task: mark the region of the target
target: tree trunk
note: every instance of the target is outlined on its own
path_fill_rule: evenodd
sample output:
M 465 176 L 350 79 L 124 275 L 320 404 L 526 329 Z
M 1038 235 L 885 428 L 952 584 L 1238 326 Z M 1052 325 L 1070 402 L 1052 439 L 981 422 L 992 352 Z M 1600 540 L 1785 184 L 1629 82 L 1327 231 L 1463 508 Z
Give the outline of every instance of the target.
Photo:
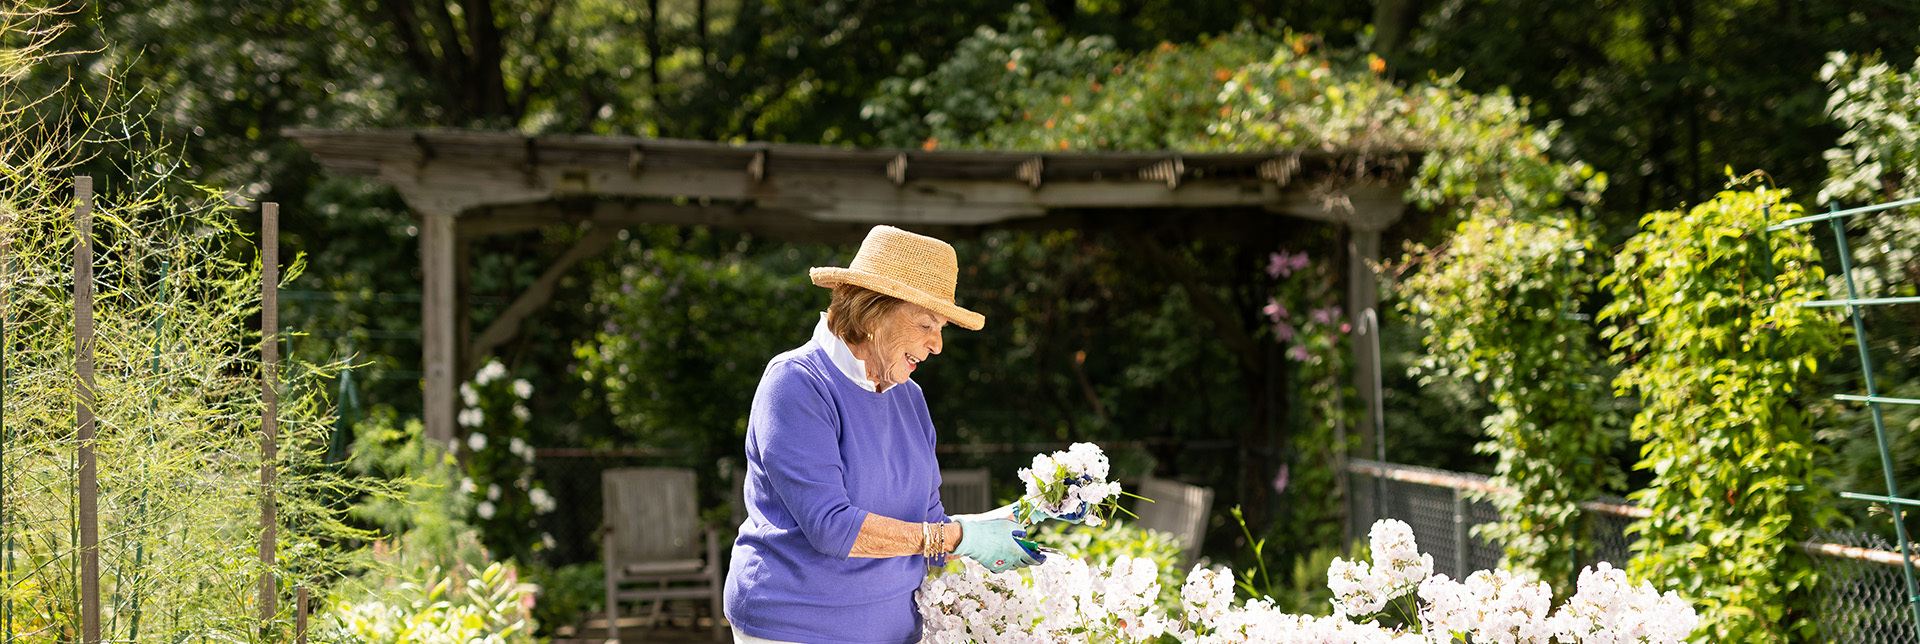
M 1377 0 L 1373 22 L 1374 32 L 1373 51 L 1383 59 L 1394 62 L 1403 53 L 1412 32 L 1417 25 L 1421 12 L 1421 0 Z

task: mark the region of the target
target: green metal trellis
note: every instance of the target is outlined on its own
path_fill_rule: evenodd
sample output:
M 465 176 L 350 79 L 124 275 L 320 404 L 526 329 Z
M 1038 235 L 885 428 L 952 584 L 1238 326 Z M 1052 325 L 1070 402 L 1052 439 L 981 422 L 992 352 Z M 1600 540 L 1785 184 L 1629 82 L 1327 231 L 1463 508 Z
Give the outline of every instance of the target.
M 1767 231 L 1776 231 L 1804 224 L 1826 221 L 1832 226 L 1847 293 L 1847 299 L 1808 301 L 1800 305 L 1808 307 L 1846 306 L 1855 332 L 1855 342 L 1859 355 L 1866 392 L 1865 396 L 1846 394 L 1835 395 L 1838 400 L 1867 403 L 1879 448 L 1887 492 L 1885 496 L 1841 492 L 1843 498 L 1890 504 L 1894 506 L 1920 506 L 1920 500 L 1900 497 L 1880 404 L 1898 404 L 1920 405 L 1920 400 L 1879 396 L 1861 310 L 1863 306 L 1920 303 L 1919 297 L 1861 298 L 1852 271 L 1852 259 L 1844 221 L 1848 217 L 1920 204 L 1920 197 L 1846 210 L 1831 206 L 1828 213 L 1797 218 L 1768 227 Z M 1912 547 L 1904 523 L 1903 513 L 1895 508 L 1893 523 L 1900 549 L 1908 606 L 1914 618 L 1916 629 L 1920 629 L 1920 587 L 1916 583 Z

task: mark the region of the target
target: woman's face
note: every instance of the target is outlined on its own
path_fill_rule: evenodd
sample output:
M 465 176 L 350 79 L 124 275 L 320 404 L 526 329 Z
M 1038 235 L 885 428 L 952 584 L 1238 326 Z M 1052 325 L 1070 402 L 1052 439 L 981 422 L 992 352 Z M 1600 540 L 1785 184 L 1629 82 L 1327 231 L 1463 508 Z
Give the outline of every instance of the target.
M 872 331 L 872 339 L 865 348 L 867 355 L 864 359 L 868 377 L 883 388 L 905 382 L 914 372 L 919 364 L 933 354 L 939 354 L 943 347 L 942 329 L 948 322 L 946 317 L 916 304 L 902 303 L 886 314 Z

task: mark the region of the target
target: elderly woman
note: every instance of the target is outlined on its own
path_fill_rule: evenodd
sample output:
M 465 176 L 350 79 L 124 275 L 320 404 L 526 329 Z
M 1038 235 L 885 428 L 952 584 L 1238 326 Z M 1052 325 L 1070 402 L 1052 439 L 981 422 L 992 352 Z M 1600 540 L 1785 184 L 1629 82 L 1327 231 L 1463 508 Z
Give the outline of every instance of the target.
M 973 331 L 983 327 L 984 316 L 955 305 L 953 295 L 958 273 L 955 251 L 943 241 L 879 225 L 872 230 L 847 268 L 813 268 L 812 282 L 832 289 L 831 301 L 807 343 L 773 358 L 765 369 L 752 404 L 746 438 L 747 476 L 744 487 L 747 515 L 733 549 L 726 587 L 725 611 L 737 642 L 762 642 L 907 644 L 921 640 L 921 622 L 913 596 L 929 568 L 951 551 L 999 572 L 1032 564 L 1041 556 L 1019 544 L 1020 525 L 1007 519 L 946 516 L 938 493 L 939 467 L 935 457 L 936 435 L 921 388 L 909 378 L 926 359 L 942 351 L 942 328 L 950 322 Z

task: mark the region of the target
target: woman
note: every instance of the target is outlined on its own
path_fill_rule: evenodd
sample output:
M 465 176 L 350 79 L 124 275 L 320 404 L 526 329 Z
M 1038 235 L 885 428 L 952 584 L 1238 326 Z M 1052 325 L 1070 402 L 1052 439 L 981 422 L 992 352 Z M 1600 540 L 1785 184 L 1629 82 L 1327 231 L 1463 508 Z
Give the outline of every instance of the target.
M 947 516 L 938 495 L 939 471 L 934 452 L 936 436 L 921 389 L 909 378 L 922 362 L 942 350 L 941 329 L 949 322 L 971 330 L 981 329 L 985 317 L 954 304 L 957 262 L 953 248 L 940 240 L 880 225 L 870 232 L 848 268 L 813 268 L 813 283 L 833 289 L 830 303 L 807 343 L 770 360 L 753 400 L 746 438 L 747 475 L 744 490 L 748 516 L 733 547 L 724 608 L 737 642 L 911 644 L 921 638 L 921 622 L 913 596 L 929 566 L 951 551 L 1000 572 L 1037 563 L 1037 555 L 1014 540 L 1024 534 L 1013 520 Z

